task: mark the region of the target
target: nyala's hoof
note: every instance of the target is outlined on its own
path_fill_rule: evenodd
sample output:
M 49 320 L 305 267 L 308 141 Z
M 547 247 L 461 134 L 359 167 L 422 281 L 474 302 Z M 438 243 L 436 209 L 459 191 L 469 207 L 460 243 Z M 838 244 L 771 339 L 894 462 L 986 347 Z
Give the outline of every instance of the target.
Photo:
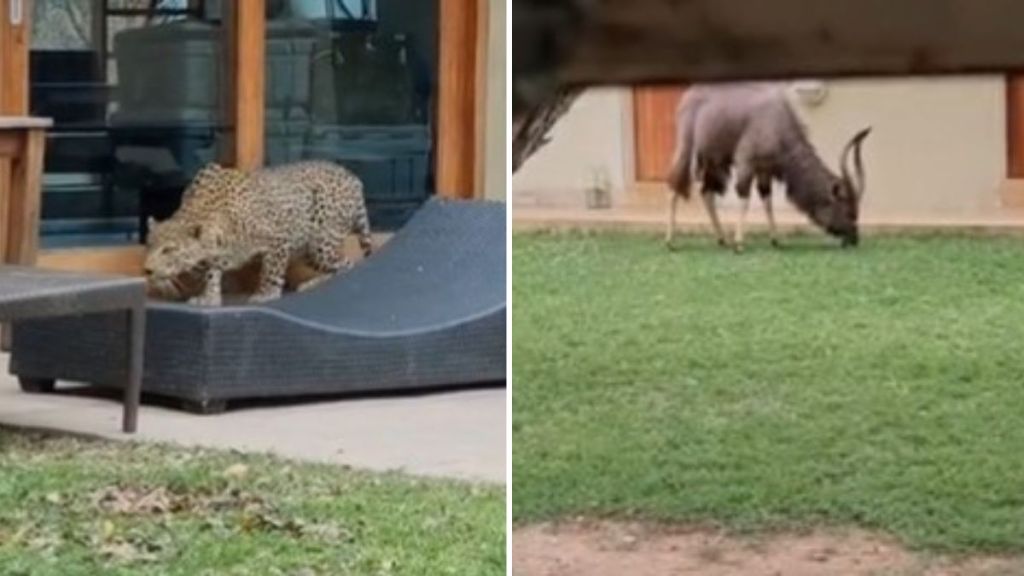
M 735 243 L 732 247 L 733 252 L 736 254 L 742 254 L 744 251 L 744 245 L 740 243 Z
M 770 241 L 771 246 L 774 248 L 778 249 L 782 248 L 782 246 L 778 239 L 772 238 Z

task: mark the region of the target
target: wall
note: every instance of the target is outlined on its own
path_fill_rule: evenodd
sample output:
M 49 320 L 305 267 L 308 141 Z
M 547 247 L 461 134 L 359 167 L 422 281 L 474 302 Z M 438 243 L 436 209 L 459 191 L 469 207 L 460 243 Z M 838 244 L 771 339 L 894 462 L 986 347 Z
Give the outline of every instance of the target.
M 835 168 L 842 145 L 857 129 L 870 124 L 874 129 L 864 146 L 868 185 L 863 217 L 964 217 L 981 215 L 1000 209 L 999 188 L 1006 174 L 1006 135 L 1005 82 L 1001 77 L 947 78 L 937 79 L 900 78 L 826 82 L 826 99 L 817 107 L 798 106 L 812 139 L 826 161 Z M 553 141 L 525 166 L 513 180 L 513 194 L 527 196 L 549 190 L 582 190 L 591 165 L 604 164 L 611 170 L 613 187 L 619 190 L 630 187 L 633 137 L 629 117 L 631 97 L 626 89 L 589 92 L 553 132 Z
M 798 106 L 807 122 L 812 140 L 828 163 L 836 167 L 841 149 L 850 136 L 861 127 L 871 125 L 874 129 L 864 145 L 868 183 L 863 209 L 866 218 L 875 215 L 931 215 L 949 217 L 981 213 L 998 209 L 1000 203 L 998 190 L 1006 175 L 1006 124 L 1005 81 L 1000 77 L 986 78 L 900 79 L 827 83 L 827 96 L 819 107 Z
M 581 190 L 593 184 L 596 172 L 603 172 L 613 191 L 622 191 L 633 179 L 633 144 L 631 114 L 631 94 L 628 90 L 612 88 L 591 89 L 580 96 L 568 113 L 556 125 L 551 133 L 551 141 L 528 160 L 512 179 L 513 194 L 534 193 L 538 195 L 559 196 Z
M 506 0 L 489 0 L 487 31 L 488 37 L 486 71 L 486 92 L 484 130 L 484 196 L 489 199 L 504 200 L 507 194 L 506 166 L 507 160 L 506 85 Z

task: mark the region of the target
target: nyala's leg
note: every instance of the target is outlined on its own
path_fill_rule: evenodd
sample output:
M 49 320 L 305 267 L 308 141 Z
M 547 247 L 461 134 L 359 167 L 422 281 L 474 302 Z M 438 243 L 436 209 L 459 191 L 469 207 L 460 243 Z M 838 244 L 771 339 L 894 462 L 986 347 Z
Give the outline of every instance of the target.
M 719 246 L 727 247 L 728 245 L 717 211 L 717 196 L 723 193 L 726 188 L 729 174 L 728 169 L 721 169 L 717 165 L 705 163 L 701 171 L 701 195 L 712 224 Z
M 673 190 L 669 192 L 671 197 L 670 203 L 667 226 L 665 238 L 665 245 L 670 250 L 674 249 L 673 244 L 674 234 L 676 223 L 676 214 L 678 205 L 681 195 Z
M 255 294 L 250 297 L 250 302 L 263 302 L 275 299 L 281 296 L 285 282 L 290 253 L 286 246 L 280 246 L 269 251 L 262 256 L 259 285 Z
M 771 245 L 777 248 L 781 246 L 779 241 L 775 219 L 773 210 L 772 199 L 771 177 L 759 175 L 757 179 L 757 187 L 758 193 L 764 205 L 769 227 L 769 234 Z
M 726 239 L 718 216 L 716 202 L 717 193 L 713 190 L 703 189 L 701 193 L 702 198 L 710 219 L 719 245 L 725 248 L 728 244 Z
M 736 191 L 741 201 L 740 212 L 734 232 L 734 250 L 737 252 L 743 252 L 745 222 L 749 208 L 752 179 L 748 174 L 741 174 L 737 176 L 736 187 Z
M 192 304 L 208 306 L 220 306 L 222 302 L 222 272 L 219 268 L 211 267 L 204 272 L 204 286 L 203 291 L 200 295 L 192 297 L 188 302 Z

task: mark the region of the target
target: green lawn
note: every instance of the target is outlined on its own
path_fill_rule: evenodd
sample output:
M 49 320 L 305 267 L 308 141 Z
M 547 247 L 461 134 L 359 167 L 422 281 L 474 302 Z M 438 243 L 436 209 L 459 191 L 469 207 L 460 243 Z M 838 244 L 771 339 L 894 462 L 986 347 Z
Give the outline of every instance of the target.
M 822 237 L 790 238 L 786 250 L 773 251 L 763 238 L 754 238 L 743 256 L 717 249 L 708 238 L 683 238 L 678 252 L 667 253 L 658 237 L 637 235 L 518 235 L 513 240 L 513 516 L 517 523 L 580 515 L 719 523 L 735 531 L 851 524 L 894 534 L 912 546 L 945 551 L 1024 551 L 1024 239 L 948 236 L 867 238 L 857 250 L 840 250 Z
M 263 456 L 91 441 L 11 431 L 0 427 L 0 574 L 43 576 L 146 574 L 157 575 L 345 575 L 505 574 L 505 501 L 503 488 L 414 479 L 397 475 L 373 475 L 333 466 L 298 464 Z

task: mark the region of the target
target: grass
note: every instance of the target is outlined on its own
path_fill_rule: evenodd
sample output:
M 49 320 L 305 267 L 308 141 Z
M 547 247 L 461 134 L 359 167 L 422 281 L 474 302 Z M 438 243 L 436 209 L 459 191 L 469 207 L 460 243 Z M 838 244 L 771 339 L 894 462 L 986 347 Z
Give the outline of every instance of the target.
M 656 521 L 714 523 L 739 531 L 851 524 L 894 534 L 911 546 L 942 551 L 1024 552 L 1024 239 L 952 236 L 868 238 L 857 250 L 839 250 L 820 237 L 793 238 L 783 251 L 772 251 L 760 237 L 740 256 L 713 247 L 707 238 L 682 238 L 680 251 L 669 253 L 653 235 L 515 235 L 513 243 L 513 520 L 518 524 L 576 515 L 644 518 Z
M 93 441 L 0 429 L 0 575 L 58 576 L 143 574 L 160 575 L 345 575 L 505 574 L 505 506 L 503 488 L 357 472 L 335 466 L 298 464 L 265 456 Z

